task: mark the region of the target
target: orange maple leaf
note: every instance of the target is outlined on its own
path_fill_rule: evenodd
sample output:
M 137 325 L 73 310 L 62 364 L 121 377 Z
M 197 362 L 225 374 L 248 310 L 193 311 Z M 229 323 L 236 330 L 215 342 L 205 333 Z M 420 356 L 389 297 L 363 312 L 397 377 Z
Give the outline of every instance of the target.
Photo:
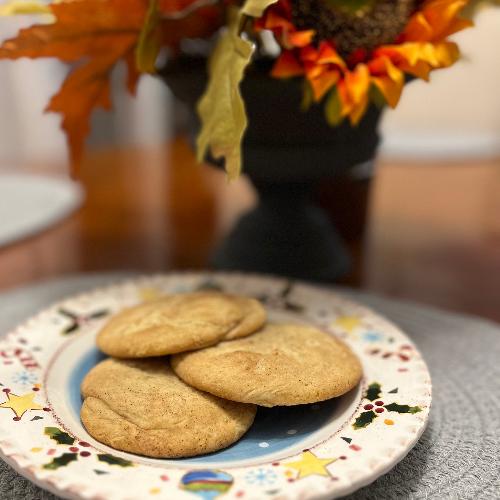
M 62 128 L 66 131 L 73 165 L 77 165 L 82 157 L 85 138 L 89 130 L 90 114 L 95 107 L 102 107 L 108 110 L 111 106 L 110 87 L 110 75 L 118 61 L 124 60 L 128 68 L 127 88 L 134 94 L 139 75 L 135 66 L 134 51 L 147 9 L 147 0 L 74 0 L 50 5 L 55 21 L 50 24 L 37 25 L 21 30 L 15 38 L 5 41 L 0 47 L 0 58 L 7 59 L 53 57 L 75 65 L 57 94 L 52 97 L 46 110 L 62 114 Z

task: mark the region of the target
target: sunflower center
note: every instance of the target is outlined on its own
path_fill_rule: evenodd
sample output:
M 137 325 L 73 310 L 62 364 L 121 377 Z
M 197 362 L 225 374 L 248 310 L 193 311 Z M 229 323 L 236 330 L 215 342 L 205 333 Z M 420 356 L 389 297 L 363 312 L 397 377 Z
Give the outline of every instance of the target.
M 317 42 L 324 40 L 333 40 L 337 50 L 343 57 L 347 58 L 360 50 L 369 52 L 377 46 L 392 43 L 404 29 L 411 15 L 418 5 L 420 0 L 291 0 L 292 6 L 293 22 L 298 29 L 314 29 L 317 34 Z

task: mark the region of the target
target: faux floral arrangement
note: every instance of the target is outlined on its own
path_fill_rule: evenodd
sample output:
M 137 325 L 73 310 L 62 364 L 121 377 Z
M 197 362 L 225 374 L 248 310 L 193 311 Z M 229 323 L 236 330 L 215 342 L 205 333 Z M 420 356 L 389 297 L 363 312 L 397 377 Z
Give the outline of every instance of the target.
M 71 64 L 71 70 L 59 91 L 49 102 L 46 110 L 62 114 L 62 126 L 67 135 L 73 163 L 77 164 L 82 155 L 92 110 L 97 107 L 111 108 L 110 75 L 116 64 L 123 60 L 128 67 L 127 88 L 134 94 L 141 73 L 156 73 L 159 54 L 166 49 L 173 58 L 184 39 L 218 37 L 209 63 L 209 83 L 197 107 L 202 124 L 197 143 L 199 159 L 203 159 L 208 149 L 215 158 L 224 157 L 229 178 L 238 177 L 241 166 L 241 143 L 247 124 L 245 106 L 239 90 L 245 71 L 271 33 L 280 48 L 270 76 L 274 78 L 303 78 L 304 96 L 301 106 L 323 105 L 327 121 L 334 127 L 347 118 L 354 126 L 360 121 L 370 103 L 396 108 L 409 76 L 427 80 L 433 70 L 449 67 L 459 59 L 459 48 L 448 37 L 472 24 L 460 15 L 467 4 L 467 0 L 62 0 L 49 3 L 16 0 L 4 4 L 0 10 L 5 15 L 35 13 L 45 16 L 40 23 L 20 31 L 16 36 L 0 45 L 0 59 L 54 57 Z

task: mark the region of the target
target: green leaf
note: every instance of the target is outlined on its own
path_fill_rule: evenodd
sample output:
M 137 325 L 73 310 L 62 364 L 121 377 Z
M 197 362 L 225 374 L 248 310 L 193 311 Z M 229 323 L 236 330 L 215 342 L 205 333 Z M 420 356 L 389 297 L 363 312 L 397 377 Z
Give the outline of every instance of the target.
M 392 403 L 384 406 L 388 411 L 392 412 L 403 413 L 408 413 L 413 414 L 423 411 L 421 410 L 423 409 L 418 406 L 400 405 L 396 403 Z
M 253 17 L 258 18 L 262 16 L 267 7 L 277 2 L 279 0 L 246 0 L 241 10 L 242 14 Z
M 366 393 L 365 398 L 371 401 L 373 401 L 380 398 L 381 392 L 381 386 L 379 383 L 375 382 L 371 384 L 370 384 L 368 388 Z
M 368 411 L 366 411 L 362 413 L 361 414 L 356 420 L 353 425 L 353 428 L 357 430 L 366 427 L 373 422 L 373 421 L 378 415 L 372 410 Z
M 303 87 L 303 92 L 301 104 L 301 109 L 303 112 L 307 112 L 311 106 L 314 100 L 314 97 L 311 85 L 309 83 L 307 80 L 304 80 Z
M 145 21 L 141 30 L 135 54 L 136 56 L 136 65 L 139 72 L 156 73 L 156 62 L 161 46 L 160 34 L 157 29 L 160 21 L 160 14 L 158 8 L 158 0 L 149 0 L 149 5 Z
M 98 454 L 97 457 L 99 461 L 107 463 L 110 465 L 116 465 L 122 467 L 128 467 L 133 466 L 132 462 L 110 454 Z
M 202 162 L 209 148 L 215 158 L 224 158 L 226 171 L 230 180 L 236 179 L 239 175 L 241 170 L 241 144 L 247 125 L 247 120 L 245 106 L 239 88 L 246 68 L 250 61 L 254 51 L 254 45 L 240 37 L 237 33 L 240 17 L 239 15 L 226 32 L 222 34 L 212 55 L 210 63 L 208 86 L 198 105 L 198 111 L 202 125 L 197 141 L 198 160 Z
M 47 470 L 56 470 L 61 467 L 65 467 L 70 463 L 77 460 L 78 456 L 77 453 L 64 453 L 58 457 L 53 459 L 50 463 L 43 465 L 43 468 Z
M 44 434 L 48 436 L 59 444 L 66 445 L 73 445 L 76 439 L 69 434 L 56 427 L 45 427 Z
M 344 118 L 342 115 L 342 106 L 338 92 L 336 87 L 329 94 L 326 100 L 325 107 L 325 116 L 328 123 L 332 126 L 337 126 L 342 122 Z
M 387 102 L 384 96 L 380 90 L 377 86 L 372 84 L 370 87 L 369 93 L 370 101 L 372 102 L 380 109 L 384 108 L 387 104 Z

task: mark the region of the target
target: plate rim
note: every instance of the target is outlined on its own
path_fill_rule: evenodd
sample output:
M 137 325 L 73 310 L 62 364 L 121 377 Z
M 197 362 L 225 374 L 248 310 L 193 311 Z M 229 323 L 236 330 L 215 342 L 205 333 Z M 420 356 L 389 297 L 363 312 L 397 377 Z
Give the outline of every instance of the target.
M 91 299 L 95 296 L 104 294 L 111 290 L 128 286 L 137 287 L 142 284 L 159 280 L 194 279 L 249 279 L 285 284 L 291 282 L 299 287 L 319 291 L 345 304 L 352 306 L 371 315 L 382 321 L 410 340 L 419 356 L 419 362 L 428 376 L 425 385 L 428 392 L 428 402 L 425 407 L 424 419 L 420 419 L 421 424 L 416 431 L 411 433 L 412 439 L 396 449 L 383 466 L 378 468 L 370 474 L 350 481 L 343 489 L 338 489 L 334 492 L 309 492 L 307 498 L 318 500 L 342 497 L 370 484 L 393 468 L 398 463 L 405 458 L 418 441 L 427 427 L 432 404 L 432 395 L 433 389 L 431 375 L 427 364 L 420 351 L 411 338 L 401 327 L 375 310 L 346 296 L 322 283 L 317 284 L 299 280 L 291 280 L 285 277 L 271 274 L 251 273 L 236 271 L 187 271 L 148 273 L 112 280 L 108 283 L 63 297 L 50 303 L 4 334 L 0 336 L 0 345 L 10 342 L 23 330 L 28 328 L 51 310 L 69 301 Z M 61 479 L 48 473 L 45 477 L 40 477 L 26 465 L 22 465 L 24 457 L 11 450 L 12 444 L 5 437 L 0 428 L 0 458 L 21 475 L 36 485 L 62 498 L 75 499 L 88 498 L 103 494 L 103 491 L 92 491 L 91 495 L 83 495 L 72 491 L 78 486 L 75 482 L 65 487 L 57 486 Z M 296 496 L 300 495 L 301 491 L 296 489 Z M 114 495 L 110 498 L 124 498 Z M 47 368 L 43 365 L 42 370 Z

